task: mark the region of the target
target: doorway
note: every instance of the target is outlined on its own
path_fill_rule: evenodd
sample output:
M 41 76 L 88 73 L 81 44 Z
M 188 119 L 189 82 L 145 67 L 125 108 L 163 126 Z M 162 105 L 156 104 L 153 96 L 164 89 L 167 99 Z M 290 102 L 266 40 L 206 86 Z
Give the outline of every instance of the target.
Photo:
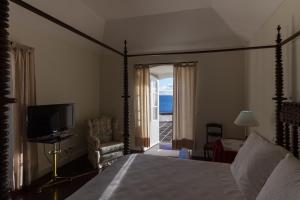
M 158 145 L 160 149 L 172 149 L 173 124 L 173 118 L 172 120 L 173 112 L 173 65 L 161 65 L 157 66 L 150 67 L 150 146 Z
M 159 143 L 159 134 L 156 133 L 159 132 L 159 80 L 155 75 L 151 74 L 150 75 L 150 146 L 153 146 Z

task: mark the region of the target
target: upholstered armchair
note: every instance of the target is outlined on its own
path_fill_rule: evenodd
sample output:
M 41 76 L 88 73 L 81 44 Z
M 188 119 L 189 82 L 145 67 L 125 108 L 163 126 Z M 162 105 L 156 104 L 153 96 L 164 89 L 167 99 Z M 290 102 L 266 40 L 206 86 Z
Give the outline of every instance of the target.
M 114 160 L 119 157 L 123 156 L 123 151 L 124 145 L 121 139 L 123 134 L 119 131 L 118 126 L 118 122 L 112 118 L 107 116 L 103 116 L 95 119 L 88 120 L 89 133 L 88 138 L 88 157 L 90 161 L 95 168 L 101 169 L 103 166 L 108 165 Z

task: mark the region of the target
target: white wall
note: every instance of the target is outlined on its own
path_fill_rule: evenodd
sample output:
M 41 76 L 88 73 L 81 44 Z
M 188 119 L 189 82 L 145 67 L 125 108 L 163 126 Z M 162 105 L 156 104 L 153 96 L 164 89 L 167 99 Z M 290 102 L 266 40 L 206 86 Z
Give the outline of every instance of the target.
M 203 144 L 206 142 L 205 135 L 206 135 L 205 124 L 209 122 L 218 122 L 223 124 L 224 128 L 224 137 L 243 138 L 243 130 L 233 124 L 234 119 L 244 107 L 245 103 L 244 80 L 245 74 L 244 69 L 245 61 L 243 52 L 232 53 L 224 53 L 189 55 L 165 56 L 142 57 L 129 59 L 129 81 L 130 95 L 133 96 L 133 68 L 134 64 L 165 62 L 198 61 L 199 65 L 198 69 L 200 82 L 199 88 L 200 92 L 200 102 L 197 102 L 200 108 L 198 112 L 199 123 L 197 139 L 197 148 L 201 153 Z M 122 107 L 123 106 L 121 97 L 123 88 L 123 82 L 122 73 L 123 67 L 122 58 L 116 55 L 102 59 L 100 85 L 102 86 L 100 89 L 100 112 L 109 113 L 115 116 L 120 120 L 123 118 Z M 131 131 L 132 129 L 134 116 L 133 113 L 133 98 L 130 99 L 130 107 Z M 132 137 L 132 147 L 135 145 Z
M 42 104 L 66 103 L 71 102 L 75 103 L 76 126 L 74 130 L 76 136 L 64 142 L 61 148 L 66 149 L 73 148 L 68 154 L 61 154 L 60 163 L 65 163 L 85 153 L 87 148 L 86 143 L 86 137 L 87 133 L 86 126 L 86 119 L 97 116 L 99 111 L 99 95 L 100 87 L 99 83 L 100 65 L 100 60 L 99 47 L 80 37 L 18 6 L 10 4 L 10 39 L 21 44 L 35 48 L 37 103 Z M 42 175 L 50 170 L 50 165 L 45 158 L 43 154 L 43 145 L 38 145 L 38 154 L 39 174 Z M 48 151 L 51 146 L 47 146 Z
M 53 0 L 49 1 L 31 0 L 24 0 L 24 1 L 50 15 L 85 33 L 101 41 L 103 36 L 106 20 L 102 17 L 98 15 L 100 14 L 95 12 L 90 8 L 81 0 Z
M 272 50 L 265 50 L 251 51 L 247 56 L 248 91 L 247 99 L 249 108 L 254 111 L 261 126 L 253 129 L 272 141 L 274 141 L 275 133 L 275 105 L 272 99 L 275 94 L 275 50 L 271 49 Z M 276 37 L 276 28 L 279 23 L 282 27 L 282 33 L 284 39 L 300 29 L 300 15 L 299 11 L 300 7 L 300 0 L 286 0 L 259 30 L 250 42 L 251 45 L 274 44 Z M 299 54 L 299 39 L 283 48 L 283 55 L 284 71 L 285 75 L 284 80 L 284 91 L 286 96 L 295 100 L 300 100 L 300 83 L 297 77 L 300 77 Z

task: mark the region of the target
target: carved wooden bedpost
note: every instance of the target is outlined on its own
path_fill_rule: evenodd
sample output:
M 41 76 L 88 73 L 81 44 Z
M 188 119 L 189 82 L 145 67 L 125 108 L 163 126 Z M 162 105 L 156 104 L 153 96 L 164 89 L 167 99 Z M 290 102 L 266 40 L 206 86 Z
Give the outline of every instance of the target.
M 10 80 L 9 69 L 9 47 L 8 32 L 7 30 L 9 26 L 8 21 L 9 13 L 8 0 L 1 0 L 0 3 L 0 63 L 0 199 L 9 199 L 8 186 L 7 177 L 8 179 L 8 147 L 9 143 L 8 138 L 8 109 L 9 111 L 8 104 L 15 102 L 8 97 L 9 93 L 9 84 Z
M 124 113 L 123 120 L 123 127 L 124 147 L 124 152 L 123 150 L 124 155 L 126 155 L 130 153 L 129 144 L 129 103 L 129 97 L 128 78 L 128 63 L 127 46 L 127 42 L 125 39 L 124 44 L 124 62 L 123 81 L 124 91 L 123 96 L 124 104 L 124 108 L 123 115 Z
M 282 51 L 282 47 L 281 43 L 282 41 L 280 32 L 281 28 L 282 27 L 278 26 L 277 30 L 276 51 L 276 60 L 275 75 L 276 73 L 275 82 L 275 86 L 276 90 L 275 93 L 275 97 L 272 99 L 275 101 L 276 107 L 275 115 L 276 117 L 276 142 L 277 144 L 282 146 L 284 145 L 283 124 L 280 119 L 280 113 L 282 106 L 283 101 L 287 99 L 285 97 L 284 99 L 283 88 L 283 78 Z
M 293 155 L 297 158 L 299 158 L 299 135 L 298 137 L 299 133 L 299 124 L 292 126 L 292 149 Z

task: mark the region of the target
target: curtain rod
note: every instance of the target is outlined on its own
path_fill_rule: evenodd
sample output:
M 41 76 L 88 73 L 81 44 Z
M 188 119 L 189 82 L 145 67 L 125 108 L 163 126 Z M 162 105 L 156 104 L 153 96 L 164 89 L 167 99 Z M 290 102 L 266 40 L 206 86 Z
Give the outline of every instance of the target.
M 134 64 L 134 66 L 138 66 L 147 65 L 151 67 L 149 68 L 153 67 L 157 67 L 159 65 L 169 65 L 182 64 L 186 63 L 187 64 L 193 63 L 197 64 L 199 62 L 197 61 L 186 61 L 184 62 L 170 62 L 154 63 L 138 64 Z
M 122 56 L 124 56 L 124 54 L 123 53 L 104 43 L 80 31 L 69 25 L 50 15 L 40 10 L 21 0 L 9 0 L 12 2 L 34 13 L 66 29 L 84 38 L 101 46 Z
M 32 47 L 21 44 L 18 43 L 13 41 L 9 41 L 10 43 L 11 48 L 18 47 L 24 49 L 34 50 L 34 48 Z

